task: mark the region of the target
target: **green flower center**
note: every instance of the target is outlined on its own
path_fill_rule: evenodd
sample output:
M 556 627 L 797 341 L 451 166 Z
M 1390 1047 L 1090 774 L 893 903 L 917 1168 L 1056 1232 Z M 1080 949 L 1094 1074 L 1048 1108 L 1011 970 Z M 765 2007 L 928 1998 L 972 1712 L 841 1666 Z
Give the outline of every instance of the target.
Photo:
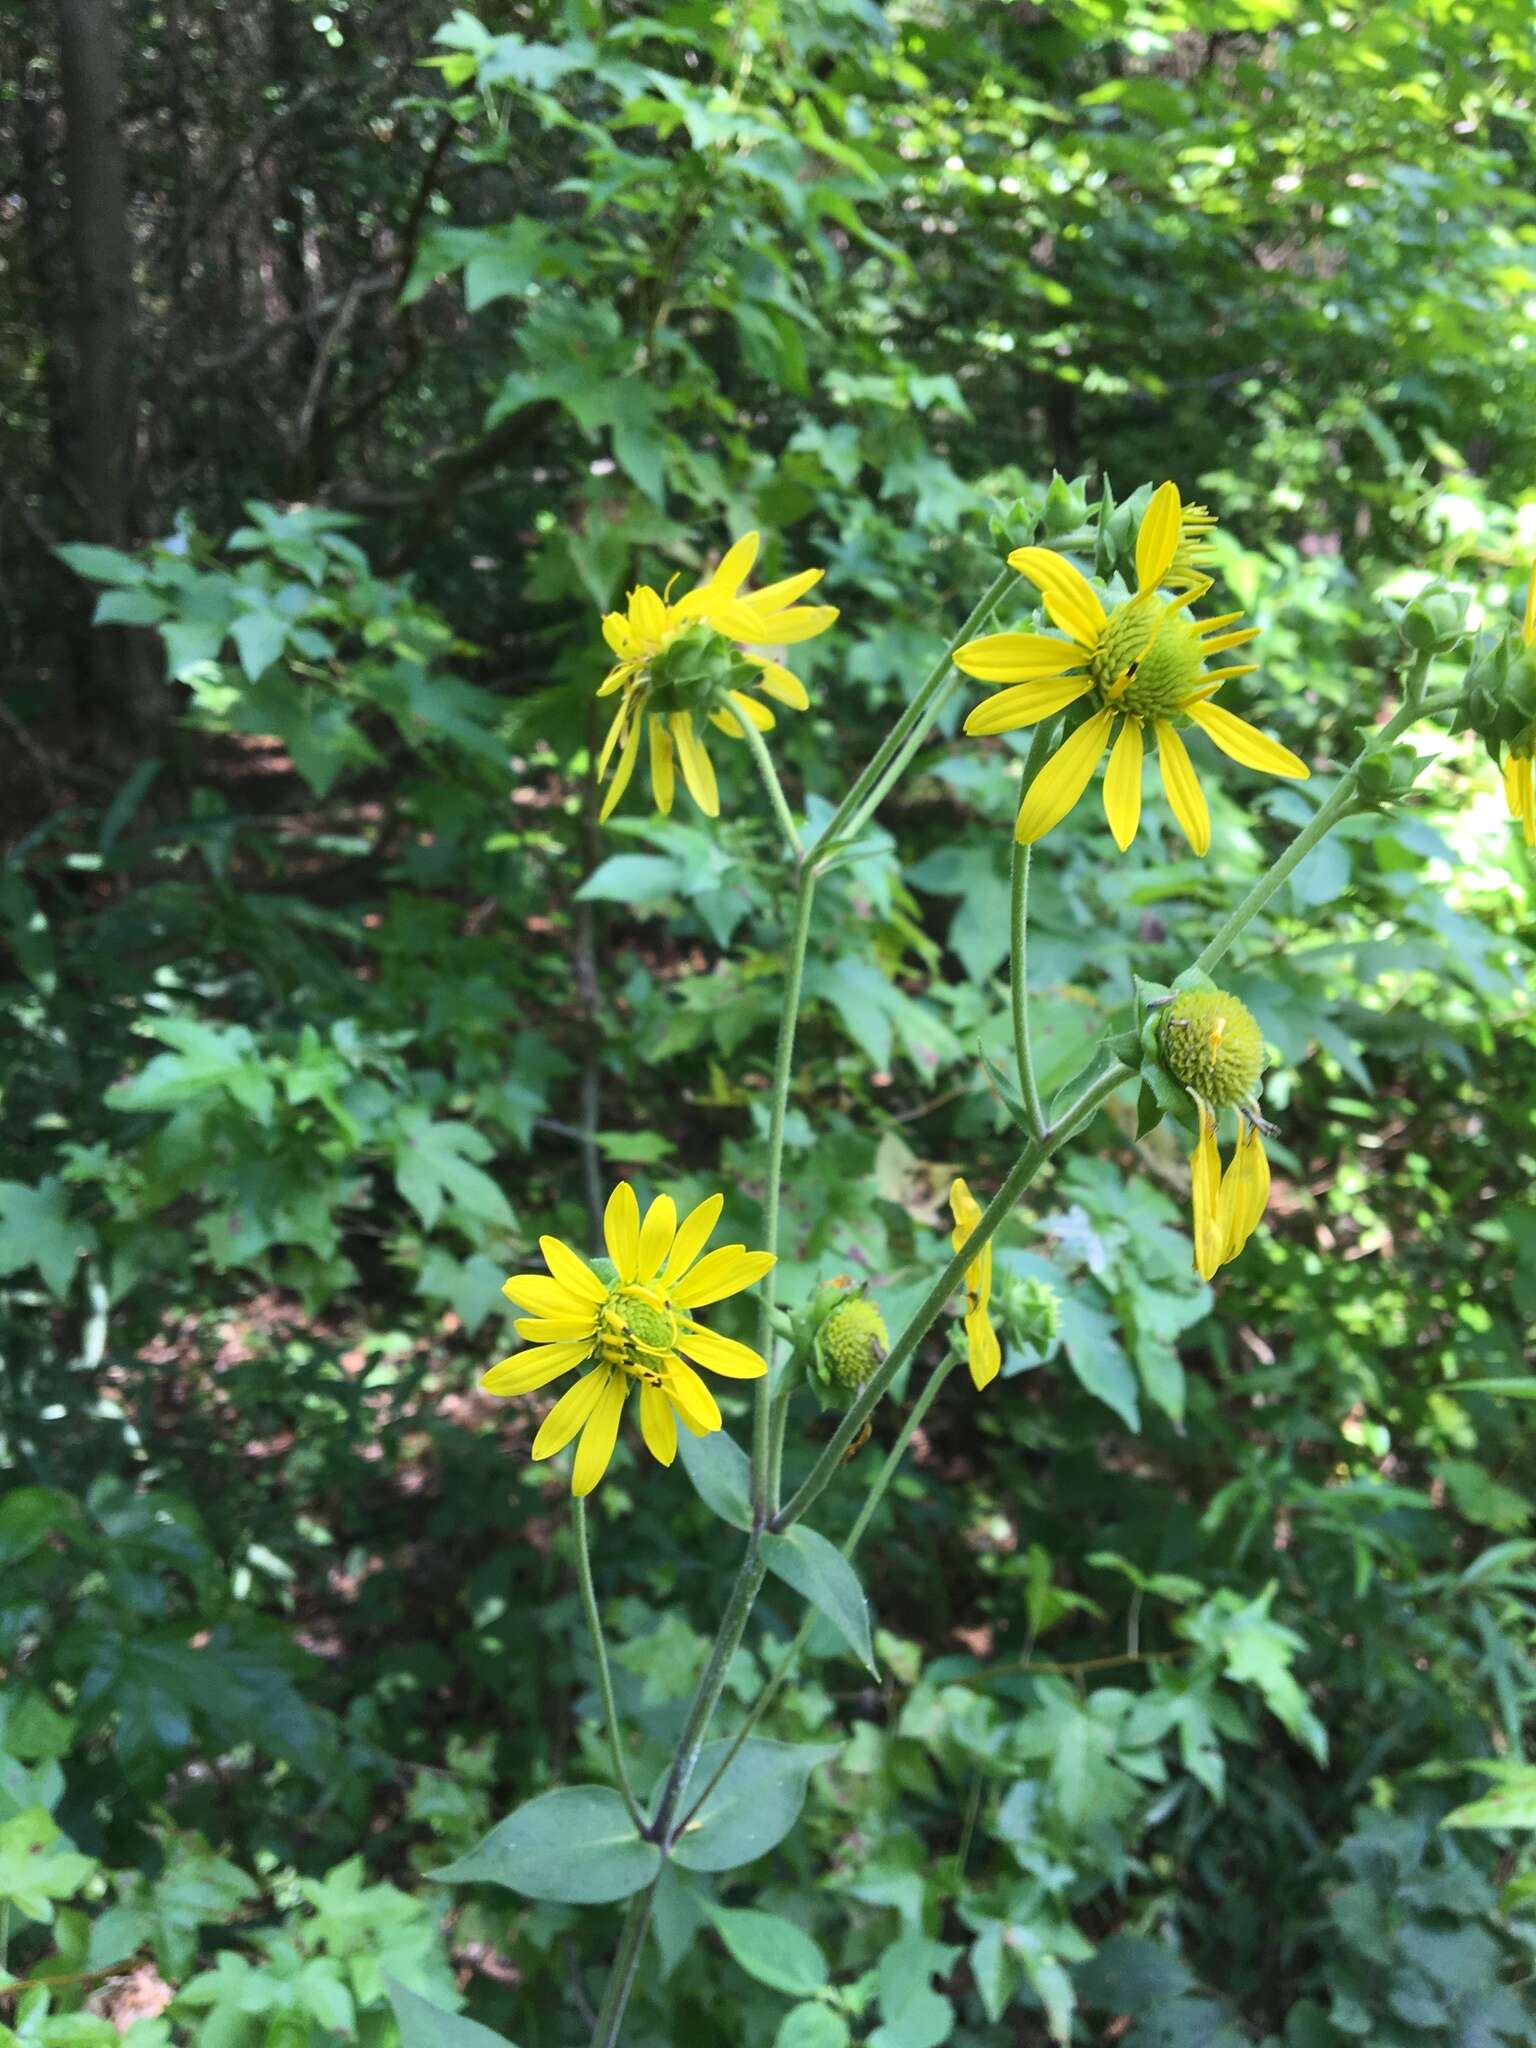
M 1167 613 L 1131 677 L 1120 701 L 1126 710 L 1141 718 L 1164 719 L 1183 707 L 1200 670 L 1202 657 L 1198 635 L 1180 614 Z
M 817 1337 L 821 1356 L 833 1380 L 850 1391 L 864 1384 L 885 1357 L 889 1344 L 888 1330 L 877 1304 L 861 1295 L 835 1306 Z
M 1126 671 L 1137 664 L 1146 651 L 1157 628 L 1159 607 L 1138 598 L 1117 607 L 1109 616 L 1089 663 L 1089 673 L 1101 692 L 1108 692 Z
M 616 1318 L 638 1349 L 655 1354 L 663 1354 L 669 1351 L 677 1339 L 677 1320 L 649 1290 L 630 1288 L 617 1290 L 610 1298 L 607 1308 L 610 1315 Z
M 1159 1049 L 1164 1067 L 1181 1086 L 1217 1108 L 1241 1105 L 1251 1100 L 1264 1068 L 1263 1038 L 1254 1016 L 1234 997 L 1218 990 L 1183 991 L 1164 1011 L 1159 1029 Z

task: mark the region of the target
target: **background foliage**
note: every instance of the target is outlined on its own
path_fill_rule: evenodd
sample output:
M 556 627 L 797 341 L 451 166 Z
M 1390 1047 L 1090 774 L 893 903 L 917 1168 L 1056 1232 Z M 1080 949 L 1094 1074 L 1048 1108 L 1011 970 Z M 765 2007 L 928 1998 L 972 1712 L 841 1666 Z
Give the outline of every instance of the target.
M 801 652 L 815 707 L 773 738 L 797 801 L 823 816 L 1058 470 L 1175 478 L 1222 513 L 1222 578 L 1255 617 L 1281 730 L 1325 774 L 1390 701 L 1390 606 L 1436 569 L 1505 606 L 1536 548 L 1530 12 L 1513 4 L 972 7 L 947 0 L 564 0 L 442 20 L 440 6 L 68 0 L 56 14 L 8 0 L 0 117 L 17 181 L 0 223 L 9 692 L 4 741 L 0 1428 L 13 1486 L 0 1502 L 0 2019 L 46 2048 L 204 2039 L 218 2048 L 393 2037 L 426 2044 L 417 1993 L 537 2048 L 582 2040 L 618 1918 L 425 1877 L 542 1786 L 605 1779 L 556 1475 L 528 1466 L 529 1416 L 474 1392 L 508 1337 L 499 1284 L 550 1227 L 581 1242 L 614 1170 L 693 1198 L 719 1185 L 751 1238 L 787 903 L 768 823 L 738 758 L 720 826 L 629 802 L 599 834 L 590 784 L 600 609 L 762 525 L 786 567 L 823 564 L 840 627 Z M 1213 1293 L 1190 1279 L 1180 1153 L 1107 1113 L 1000 1240 L 1001 1267 L 1054 1282 L 1065 1316 L 1049 1355 L 1014 1353 L 985 1401 L 951 1386 L 863 1551 L 879 1678 L 821 1634 L 764 1732 L 827 1748 L 795 1831 L 744 1868 L 670 1875 L 632 2039 L 897 2048 L 1123 2038 L 1132 2048 L 1536 2041 L 1530 1865 L 1535 1311 L 1533 869 L 1474 750 L 1432 734 L 1412 802 L 1321 847 L 1249 935 L 1228 982 L 1265 1022 L 1282 1134 L 1270 1226 Z M 994 1184 L 1009 1137 L 976 1049 L 1006 1062 L 1007 856 L 1017 757 L 938 737 L 880 821 L 890 837 L 824 886 L 792 1120 L 786 1299 L 835 1271 L 870 1276 L 893 1322 L 932 1270 L 949 1173 Z M 1132 972 L 1169 979 L 1314 800 L 1228 774 L 1209 868 L 1185 859 L 1160 807 L 1126 860 L 1094 826 L 1056 834 L 1035 869 L 1045 1084 L 1071 1077 L 1088 1031 L 1128 1010 Z M 597 1498 L 598 1579 L 642 1776 L 663 1760 L 717 1611 L 719 1528 L 683 1478 L 621 1461 Z M 84 182 L 69 143 L 106 92 L 111 140 Z M 800 1618 L 781 1586 L 733 1691 Z M 819 1520 L 840 1535 L 868 1477 L 855 1459 Z M 81 36 L 122 74 L 82 78 Z

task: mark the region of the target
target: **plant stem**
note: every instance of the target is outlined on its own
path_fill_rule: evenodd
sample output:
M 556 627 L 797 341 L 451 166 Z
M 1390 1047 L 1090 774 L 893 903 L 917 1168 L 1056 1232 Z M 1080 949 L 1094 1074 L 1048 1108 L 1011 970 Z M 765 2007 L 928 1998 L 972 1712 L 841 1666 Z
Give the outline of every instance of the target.
M 644 1831 L 646 1820 L 634 1795 L 627 1768 L 606 1645 L 592 1577 L 585 1498 L 574 1495 L 572 1502 L 572 1522 L 575 1535 L 579 1589 L 592 1643 L 607 1734 L 619 1786 L 627 1811 L 638 1833 Z
M 744 714 L 733 713 L 753 756 L 791 860 L 798 864 L 802 857 L 802 849 L 796 826 L 770 753 L 760 732 Z
M 775 1060 L 762 1210 L 761 1248 L 777 1256 L 785 1125 L 793 1068 L 794 1045 L 816 880 L 814 866 L 800 867 Z M 771 1448 L 773 1363 L 776 1344 L 772 1321 L 776 1292 L 776 1266 L 764 1276 L 759 1291 L 758 1351 L 769 1362 L 769 1372 L 755 1383 L 752 1458 L 752 1496 L 755 1515 L 760 1522 L 776 1509 Z
M 1123 1083 L 1132 1071 L 1117 1061 L 1091 1084 L 1044 1134 L 1026 1145 L 964 1245 L 956 1251 L 908 1321 L 881 1367 L 864 1386 L 810 1473 L 790 1502 L 772 1518 L 771 1527 L 777 1532 L 799 1520 L 829 1482 L 850 1442 L 911 1356 L 962 1279 L 965 1270 L 991 1238 L 1046 1160 L 1099 1103 Z
M 651 1915 L 655 1887 L 654 1883 L 632 1897 L 627 1910 L 603 2002 L 592 2036 L 592 2048 L 617 2048 L 623 2018 L 638 1970 Z
M 1356 796 L 1360 766 L 1366 754 L 1390 744 L 1404 731 L 1432 711 L 1446 707 L 1440 700 L 1423 700 L 1422 685 L 1430 657 L 1417 657 L 1405 683 L 1404 702 L 1388 723 L 1373 734 L 1325 802 L 1267 872 L 1257 880 L 1193 963 L 1195 970 L 1207 974 L 1222 959 L 1255 916 L 1267 904 L 1299 864 L 1349 809 Z
M 1019 1082 L 1031 1131 L 1038 1139 L 1045 1130 L 1045 1119 L 1033 1062 L 1028 1005 L 1027 930 L 1032 846 L 1014 840 L 1011 875 L 1011 911 L 1010 992 L 1015 1056 Z M 1023 771 L 1022 787 L 1027 792 L 1052 748 L 1061 720 L 1052 718 L 1037 725 Z
M 757 1534 L 752 1534 L 706 1667 L 699 1680 L 648 1836 L 665 1847 L 676 1809 L 697 1763 L 711 1716 L 724 1688 L 728 1667 L 740 1642 L 766 1571 Z

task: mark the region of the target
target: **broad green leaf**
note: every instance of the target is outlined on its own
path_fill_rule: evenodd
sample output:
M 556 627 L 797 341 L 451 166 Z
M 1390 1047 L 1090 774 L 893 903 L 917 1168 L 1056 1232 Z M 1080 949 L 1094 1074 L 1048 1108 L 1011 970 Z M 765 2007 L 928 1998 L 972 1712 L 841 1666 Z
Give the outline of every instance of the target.
M 434 1883 L 493 1882 L 532 1898 L 573 1904 L 604 1903 L 628 1897 L 652 1879 L 662 1863 L 657 1847 L 638 1836 L 618 1792 L 606 1786 L 565 1787 L 534 1798 L 492 1829 L 476 1847 L 451 1863 L 426 1873 Z
M 53 1921 L 55 1901 L 72 1897 L 98 1868 L 93 1858 L 74 1851 L 49 1814 L 36 1806 L 0 1823 L 0 1900 L 9 1903 L 25 1918 L 46 1923 Z
M 144 582 L 149 573 L 147 565 L 136 558 L 111 547 L 92 543 L 70 543 L 55 548 L 56 555 L 78 574 L 89 580 L 121 585 L 133 585 Z
M 679 1430 L 679 1456 L 698 1494 L 717 1516 L 738 1529 L 750 1530 L 752 1519 L 749 1460 L 723 1428 L 700 1438 Z
M 0 1182 L 0 1276 L 36 1265 L 53 1296 L 61 1300 L 68 1292 L 82 1255 L 96 1248 L 97 1238 L 93 1226 L 70 1217 L 67 1193 L 58 1177 L 50 1176 L 35 1186 L 9 1181 Z
M 806 2002 L 793 2007 L 785 2016 L 775 2036 L 773 2048 L 849 2048 L 851 2037 L 847 2021 L 828 2005 L 817 2002 Z
M 1445 1817 L 1440 1825 L 1450 1828 L 1528 1830 L 1536 1827 L 1536 1765 L 1512 1760 L 1488 1760 L 1475 1767 L 1497 1781 L 1494 1788 L 1480 1798 L 1459 1807 Z
M 1108 1314 L 1069 1294 L 1061 1303 L 1061 1341 L 1072 1371 L 1085 1390 L 1111 1408 L 1133 1432 L 1139 1430 L 1139 1408 L 1136 1375 L 1117 1336 L 1114 1321 Z
M 56 1531 L 84 1534 L 84 1524 L 79 1505 L 71 1496 L 61 1491 L 39 1487 L 24 1487 L 8 1491 L 0 1500 L 0 1566 L 12 1564 L 27 1556 Z
M 401 2048 L 515 2048 L 512 2044 L 489 2028 L 467 2017 L 447 2011 L 407 1988 L 387 1971 L 383 1973 L 383 1982 L 400 2032 Z
M 856 1572 L 835 1546 L 817 1532 L 798 1523 L 781 1535 L 764 1535 L 761 1550 L 770 1570 L 810 1601 L 842 1636 L 860 1662 L 877 1677 L 868 1605 Z
M 686 1868 L 703 1871 L 727 1871 L 755 1859 L 777 1845 L 792 1828 L 803 1806 L 810 1771 L 839 1754 L 842 1745 L 792 1745 L 752 1737 L 747 1741 L 671 1850 L 674 1861 Z M 691 1782 L 695 1788 L 707 1787 L 732 1746 L 730 1737 L 704 1745 Z
M 231 622 L 230 630 L 245 676 L 253 683 L 280 658 L 286 642 L 289 622 L 276 613 L 266 610 L 251 610 L 242 613 Z
M 611 856 L 600 864 L 575 893 L 578 901 L 619 901 L 635 906 L 662 901 L 682 893 L 688 880 L 685 872 L 676 860 L 661 855 L 625 853 Z
M 709 1919 L 737 1963 L 760 1982 L 794 1997 L 808 1998 L 829 1982 L 827 1960 L 817 1943 L 798 1926 L 776 1914 L 754 1909 L 733 1910 L 711 1904 L 707 1909 Z

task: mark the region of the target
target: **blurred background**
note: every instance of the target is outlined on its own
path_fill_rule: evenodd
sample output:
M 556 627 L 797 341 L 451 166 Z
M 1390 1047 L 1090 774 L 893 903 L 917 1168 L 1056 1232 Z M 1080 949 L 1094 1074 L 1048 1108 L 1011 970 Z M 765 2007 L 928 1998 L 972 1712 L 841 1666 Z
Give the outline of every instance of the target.
M 1049 1093 L 1130 1013 L 1131 977 L 1178 973 L 1396 700 L 1393 607 L 1442 574 L 1507 624 L 1536 554 L 1536 45 L 1516 0 L 1024 5 L 938 0 L 510 0 L 481 19 L 433 0 L 0 0 L 0 594 L 3 598 L 0 1357 L 0 2019 L 45 2048 L 393 2041 L 382 1972 L 535 2048 L 585 2040 L 618 1915 L 433 1887 L 424 1876 L 533 1791 L 606 1775 L 557 1471 L 527 1462 L 542 1400 L 497 1404 L 475 1382 L 514 1343 L 500 1285 L 547 1229 L 584 1244 L 610 1184 L 727 1197 L 726 1236 L 754 1241 L 788 890 L 745 750 L 719 746 L 724 816 L 652 815 L 640 783 L 599 830 L 592 779 L 603 613 L 637 581 L 690 583 L 755 526 L 767 577 L 819 565 L 839 625 L 791 656 L 814 700 L 770 738 L 795 807 L 822 819 L 1040 508 L 1053 471 L 1121 494 L 1168 476 L 1220 515 L 1217 599 L 1259 623 L 1261 670 L 1223 695 L 1310 760 L 1313 782 L 1281 785 L 1221 762 L 1210 859 L 1190 859 L 1159 798 L 1121 857 L 1090 802 L 1035 861 L 1037 1042 Z M 1212 1291 L 1190 1274 L 1184 1140 L 1111 1105 L 999 1238 L 998 1275 L 1050 1283 L 1060 1328 L 1010 1354 L 985 1398 L 952 1380 L 860 1558 L 877 1623 L 878 1682 L 821 1634 L 766 1732 L 839 1744 L 788 1843 L 741 1874 L 670 1879 L 628 2040 L 813 2048 L 1123 2042 L 1135 2048 L 1536 2042 L 1532 1605 L 1536 872 L 1478 744 L 1428 728 L 1408 803 L 1349 823 L 1295 872 L 1224 973 L 1266 1028 L 1276 1180 L 1267 1227 Z M 964 696 L 883 811 L 867 855 L 822 886 L 794 1088 L 782 1300 L 839 1271 L 870 1280 L 893 1329 L 944 1253 L 949 1177 L 995 1187 L 1016 1140 L 978 1051 L 1007 1066 L 1007 872 L 1021 748 L 956 738 Z M 721 1601 L 719 1531 L 686 1480 L 623 1451 L 593 1504 L 597 1574 L 642 1777 L 663 1760 Z M 826 1976 L 791 1982 L 710 1931 L 718 1903 L 766 1905 L 814 1935 Z M 894 1426 L 888 1414 L 817 1514 L 840 1538 Z M 726 1705 L 800 1618 L 779 1586 Z M 807 1407 L 792 1423 L 791 1477 L 830 1428 Z

